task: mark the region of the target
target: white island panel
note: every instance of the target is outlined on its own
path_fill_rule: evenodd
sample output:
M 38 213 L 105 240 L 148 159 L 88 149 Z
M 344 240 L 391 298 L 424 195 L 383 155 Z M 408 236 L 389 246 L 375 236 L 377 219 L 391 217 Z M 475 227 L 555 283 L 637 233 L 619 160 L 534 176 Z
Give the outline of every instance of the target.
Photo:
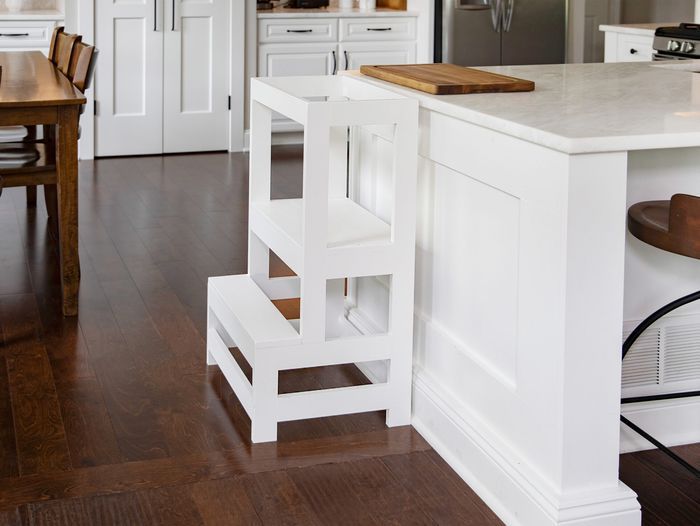
M 436 97 L 399 87 L 391 88 L 421 100 L 415 322 L 414 425 L 508 524 L 602 526 L 640 525 L 640 509 L 633 492 L 618 481 L 618 457 L 620 450 L 621 341 L 624 328 L 670 299 L 700 289 L 700 262 L 645 246 L 626 233 L 626 207 L 639 200 L 665 199 L 678 192 L 700 194 L 700 95 L 696 62 L 660 68 L 649 64 L 614 64 L 486 68 L 537 82 L 535 93 Z M 692 401 L 625 408 L 631 419 L 658 433 L 660 423 L 671 444 L 700 438 L 700 405 Z M 381 189 L 390 181 L 382 163 L 363 164 L 362 146 L 353 166 L 371 176 L 355 188 L 364 207 L 381 212 L 385 207 Z M 355 318 L 376 309 L 381 284 L 359 291 Z M 384 131 L 366 130 L 360 145 L 376 144 L 386 139 Z M 690 306 L 681 317 L 700 312 Z M 629 448 L 636 445 L 624 431 Z M 367 371 L 381 377 L 379 367 Z

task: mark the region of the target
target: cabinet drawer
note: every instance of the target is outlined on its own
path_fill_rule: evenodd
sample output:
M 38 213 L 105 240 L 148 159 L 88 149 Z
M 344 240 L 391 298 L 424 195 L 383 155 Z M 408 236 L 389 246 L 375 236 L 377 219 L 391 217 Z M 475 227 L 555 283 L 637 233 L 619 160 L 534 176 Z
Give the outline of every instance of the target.
M 348 18 L 340 19 L 340 41 L 376 41 L 399 40 L 414 40 L 416 37 L 416 22 L 414 17 L 391 18 L 381 17 L 374 18 Z
M 306 20 L 296 19 L 263 19 L 258 21 L 258 42 L 263 43 L 328 42 L 337 42 L 338 23 L 337 19 L 319 19 Z
M 6 21 L 0 20 L 0 49 L 13 49 L 17 48 L 30 49 L 49 48 L 55 21 Z
M 617 61 L 620 62 L 647 61 L 651 61 L 653 52 L 652 48 L 653 38 L 633 35 L 621 35 L 618 36 L 617 53 Z

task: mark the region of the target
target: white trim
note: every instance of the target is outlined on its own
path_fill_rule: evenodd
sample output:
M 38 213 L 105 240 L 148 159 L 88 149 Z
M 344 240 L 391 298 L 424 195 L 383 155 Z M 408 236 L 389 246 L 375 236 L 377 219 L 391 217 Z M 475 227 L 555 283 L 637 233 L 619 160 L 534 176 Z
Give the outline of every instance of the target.
M 523 475 L 521 465 L 516 465 L 506 459 L 502 443 L 497 448 L 483 438 L 465 419 L 460 404 L 441 388 L 440 384 L 418 369 L 414 372 L 413 409 L 413 425 L 430 444 L 506 524 L 541 526 L 549 525 L 604 526 L 638 526 L 641 522 L 641 511 L 634 492 L 620 482 L 616 488 L 606 488 L 566 495 L 557 495 L 533 479 Z M 517 452 L 509 451 L 512 456 Z
M 247 131 L 245 130 L 246 70 L 246 1 L 234 0 L 231 4 L 230 51 L 231 74 L 230 85 L 231 107 L 230 115 L 229 152 L 247 151 L 249 145 Z M 248 9 L 252 8 L 249 4 Z
M 87 100 L 84 113 L 81 116 L 81 138 L 79 142 L 79 158 L 82 160 L 90 160 L 94 159 L 95 148 L 94 89 L 94 81 L 93 86 L 85 93 Z M 77 11 L 75 15 L 76 20 L 72 21 L 66 20 L 66 25 L 74 22 L 77 24 L 76 31 L 83 36 L 83 41 L 95 43 L 94 10 L 94 0 L 77 0 Z
M 687 398 L 683 399 L 640 403 L 626 405 L 622 412 L 626 417 L 666 445 L 673 446 L 700 442 L 700 398 Z M 621 423 L 621 443 L 620 448 L 622 453 L 651 449 L 655 447 L 625 425 Z
M 507 525 L 638 526 L 641 522 L 640 507 L 635 493 L 621 482 L 614 488 L 602 488 L 561 495 L 536 470 L 521 459 L 516 451 L 481 419 L 465 407 L 426 372 L 416 365 L 413 376 L 413 405 L 412 424 L 440 455 Z M 385 368 L 382 362 L 355 364 L 372 383 L 382 382 L 386 376 Z M 365 315 L 360 309 L 354 308 L 348 311 L 348 320 L 363 333 L 372 332 Z M 417 316 L 415 324 L 416 328 L 427 321 Z

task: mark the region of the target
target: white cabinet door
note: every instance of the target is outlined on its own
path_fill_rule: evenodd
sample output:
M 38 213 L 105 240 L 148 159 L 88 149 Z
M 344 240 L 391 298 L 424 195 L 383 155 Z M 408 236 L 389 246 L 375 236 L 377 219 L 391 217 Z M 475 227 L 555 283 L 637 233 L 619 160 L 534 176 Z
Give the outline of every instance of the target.
M 358 69 L 363 65 L 372 65 L 405 64 L 414 63 L 416 55 L 416 47 L 415 42 L 359 42 L 357 43 L 346 43 L 339 45 L 340 64 L 339 69 L 346 70 L 354 70 Z
M 95 3 L 96 31 L 96 47 L 100 50 L 99 63 L 95 85 L 97 105 L 96 130 L 96 155 L 105 156 L 161 153 L 163 145 L 163 55 L 162 18 L 156 10 L 156 0 L 139 0 L 131 2 L 115 2 L 99 1 Z
M 305 44 L 265 44 L 259 45 L 258 60 L 258 75 L 262 77 L 269 76 L 290 76 L 329 75 L 334 74 L 339 68 L 337 44 L 333 43 L 307 43 Z M 301 125 L 273 113 L 272 129 L 276 132 L 289 132 L 301 130 Z
M 227 149 L 228 141 L 229 51 L 229 0 L 165 0 L 164 55 L 164 90 L 163 94 L 164 116 L 163 127 L 164 131 L 163 148 L 164 153 L 216 150 Z

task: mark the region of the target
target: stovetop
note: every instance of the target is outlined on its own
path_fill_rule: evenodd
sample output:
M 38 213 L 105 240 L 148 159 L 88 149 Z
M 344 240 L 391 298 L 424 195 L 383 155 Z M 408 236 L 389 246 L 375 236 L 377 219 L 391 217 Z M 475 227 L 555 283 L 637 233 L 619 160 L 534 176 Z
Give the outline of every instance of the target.
M 683 23 L 678 26 L 661 27 L 656 30 L 653 45 L 654 50 L 659 54 L 689 58 L 700 58 L 700 24 L 690 23 Z

